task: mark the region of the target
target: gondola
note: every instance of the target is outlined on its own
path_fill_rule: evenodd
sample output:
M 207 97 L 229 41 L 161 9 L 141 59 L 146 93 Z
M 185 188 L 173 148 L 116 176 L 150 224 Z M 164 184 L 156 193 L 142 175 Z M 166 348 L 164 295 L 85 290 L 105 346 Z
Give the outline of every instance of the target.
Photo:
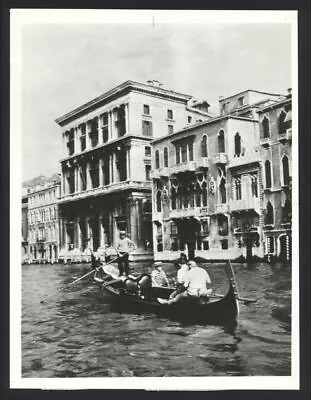
M 144 274 L 139 277 L 119 277 L 115 267 L 104 268 L 100 278 L 96 272 L 93 279 L 99 284 L 101 291 L 107 293 L 114 298 L 112 306 L 119 311 L 142 312 L 154 313 L 175 320 L 191 323 L 227 324 L 237 320 L 239 311 L 237 290 L 232 266 L 228 263 L 225 268 L 229 283 L 227 292 L 220 298 L 198 298 L 191 299 L 187 298 L 177 303 L 169 305 L 165 304 L 160 304 L 157 299 L 160 298 L 168 299 L 174 288 L 158 287 L 151 287 L 150 275 Z

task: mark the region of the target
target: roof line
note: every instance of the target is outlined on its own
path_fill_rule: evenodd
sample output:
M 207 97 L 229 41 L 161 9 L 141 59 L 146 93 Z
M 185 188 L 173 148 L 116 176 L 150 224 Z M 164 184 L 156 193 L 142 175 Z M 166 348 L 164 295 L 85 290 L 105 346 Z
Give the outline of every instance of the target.
M 219 120 L 232 119 L 244 120 L 250 122 L 258 123 L 259 122 L 253 119 L 244 117 L 236 116 L 230 114 L 226 114 L 226 115 L 217 116 L 201 122 L 194 124 L 191 125 L 173 133 L 169 135 L 163 136 L 159 138 L 155 138 L 151 143 L 155 143 L 162 140 L 173 137 L 179 134 L 186 132 L 188 132 L 199 127 L 211 124 L 211 123 L 219 121 Z
M 153 86 L 146 84 L 129 80 L 127 80 L 93 99 L 74 109 L 63 115 L 54 121 L 60 125 L 67 120 L 80 113 L 84 111 L 102 101 L 103 101 L 127 88 L 140 89 L 148 91 L 154 94 L 159 93 L 163 95 L 177 97 L 182 98 L 186 101 L 190 100 L 192 97 L 191 95 L 185 94 L 162 88 Z
M 248 89 L 244 90 L 235 94 L 225 97 L 219 100 L 219 102 L 230 98 L 235 97 L 243 93 L 250 92 L 254 92 L 262 94 L 272 95 L 277 96 L 286 96 L 283 94 L 275 93 L 271 93 L 257 90 L 251 89 Z
M 276 102 L 267 106 L 260 108 L 257 112 L 257 113 L 261 113 L 266 111 L 266 110 L 274 108 L 280 106 L 280 105 L 292 102 L 292 100 L 291 98 L 287 98 L 285 99 L 284 99 L 278 102 Z

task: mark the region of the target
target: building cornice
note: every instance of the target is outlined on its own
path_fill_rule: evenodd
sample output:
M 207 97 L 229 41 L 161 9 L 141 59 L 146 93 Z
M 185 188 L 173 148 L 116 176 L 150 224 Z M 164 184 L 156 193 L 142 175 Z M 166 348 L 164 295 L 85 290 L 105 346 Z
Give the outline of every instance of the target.
M 110 102 L 114 99 L 120 97 L 125 94 L 131 91 L 141 92 L 158 97 L 166 98 L 172 100 L 181 102 L 186 104 L 192 97 L 192 96 L 161 88 L 150 85 L 128 80 L 99 96 L 56 119 L 55 122 L 61 126 L 65 125 L 71 121 L 86 114 L 99 107 Z
M 190 132 L 204 126 L 211 125 L 218 122 L 222 120 L 226 120 L 233 119 L 248 121 L 247 122 L 257 123 L 259 122 L 251 118 L 242 117 L 228 114 L 224 115 L 218 116 L 208 119 L 208 120 L 197 123 L 184 128 L 183 129 L 172 133 L 172 134 L 158 138 L 152 140 L 152 143 L 156 143 L 161 141 L 163 140 L 170 139 L 173 137 L 180 135 L 184 133 Z
M 293 101 L 292 100 L 291 98 L 287 98 L 283 100 L 269 105 L 265 107 L 260 108 L 257 112 L 259 114 L 263 113 L 269 110 L 271 110 L 275 108 L 282 107 L 287 104 L 289 104 Z
M 118 145 L 128 145 L 134 142 L 134 146 L 137 141 L 146 143 L 147 141 L 147 144 L 151 142 L 152 141 L 152 137 L 141 136 L 137 135 L 124 135 L 124 136 L 109 141 L 96 146 L 74 154 L 63 158 L 58 162 L 62 163 L 78 157 L 87 156 L 97 151 Z

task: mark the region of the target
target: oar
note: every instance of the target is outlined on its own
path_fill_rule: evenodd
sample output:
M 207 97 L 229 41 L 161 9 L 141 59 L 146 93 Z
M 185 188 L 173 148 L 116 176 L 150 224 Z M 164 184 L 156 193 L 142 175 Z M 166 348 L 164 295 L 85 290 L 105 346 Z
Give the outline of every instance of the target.
M 85 274 L 81 277 L 68 284 L 67 286 L 70 286 L 76 283 L 81 280 L 95 271 L 98 267 L 96 267 L 92 269 L 92 270 Z M 47 296 L 42 300 L 40 301 L 41 305 L 46 299 L 55 295 L 54 293 Z M 120 258 L 120 256 L 117 257 L 105 264 L 106 265 L 110 264 L 114 262 Z
M 252 303 L 257 301 L 259 299 L 254 299 L 241 297 L 237 297 L 237 300 L 240 301 L 247 303 Z M 225 296 L 223 295 L 214 293 L 210 295 L 209 296 L 209 297 L 222 298 Z

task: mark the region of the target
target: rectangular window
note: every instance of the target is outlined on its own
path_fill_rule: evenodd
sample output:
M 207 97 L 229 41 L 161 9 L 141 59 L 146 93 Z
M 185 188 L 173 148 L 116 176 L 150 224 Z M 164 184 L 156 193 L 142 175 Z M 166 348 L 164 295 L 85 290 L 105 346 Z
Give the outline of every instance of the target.
M 176 164 L 180 164 L 180 146 L 176 146 L 175 153 L 176 151 Z
M 222 241 L 221 239 L 221 248 L 224 249 L 228 249 L 228 240 L 227 239 L 223 239 Z
M 192 121 L 192 117 L 190 116 L 188 116 L 188 123 L 191 123 Z
M 185 144 L 184 143 L 181 147 L 181 161 L 183 162 L 187 162 L 187 145 Z
M 235 179 L 235 194 L 236 200 L 241 200 L 242 196 L 241 198 L 241 179 L 240 177 Z
M 168 133 L 169 135 L 173 133 L 174 131 L 174 126 L 172 125 L 168 125 Z
M 143 114 L 148 115 L 150 115 L 150 109 L 149 105 L 144 105 L 143 108 Z
M 203 249 L 205 250 L 209 250 L 209 241 L 203 241 Z
M 146 181 L 150 181 L 151 179 L 151 165 L 145 165 L 145 175 Z
M 243 106 L 244 104 L 244 97 L 240 97 L 239 99 L 238 97 L 238 104 L 239 106 Z
M 168 109 L 167 112 L 167 118 L 172 120 L 173 118 L 173 110 Z
M 189 161 L 193 161 L 193 143 L 191 143 L 188 145 L 189 151 Z
M 150 157 L 151 155 L 151 147 L 149 146 L 145 146 L 145 155 L 146 157 Z
M 108 113 L 106 113 L 108 112 L 104 113 L 102 119 L 103 123 L 103 127 L 104 126 L 108 125 Z
M 150 137 L 152 137 L 152 123 L 151 121 L 147 121 L 143 120 L 142 123 L 142 132 L 143 136 Z

